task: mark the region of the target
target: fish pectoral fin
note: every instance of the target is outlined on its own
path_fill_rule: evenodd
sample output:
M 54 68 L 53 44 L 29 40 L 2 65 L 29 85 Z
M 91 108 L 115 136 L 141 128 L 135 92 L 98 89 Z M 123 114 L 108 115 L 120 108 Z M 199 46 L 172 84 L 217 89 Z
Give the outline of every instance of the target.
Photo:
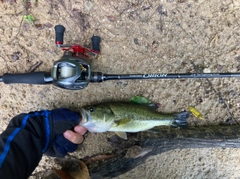
M 115 122 L 116 126 L 119 126 L 124 125 L 130 122 L 132 120 L 128 118 L 123 118 L 125 119 L 122 119 L 118 121 Z
M 116 135 L 125 140 L 127 140 L 127 136 L 126 132 L 120 132 L 119 131 L 115 132 Z

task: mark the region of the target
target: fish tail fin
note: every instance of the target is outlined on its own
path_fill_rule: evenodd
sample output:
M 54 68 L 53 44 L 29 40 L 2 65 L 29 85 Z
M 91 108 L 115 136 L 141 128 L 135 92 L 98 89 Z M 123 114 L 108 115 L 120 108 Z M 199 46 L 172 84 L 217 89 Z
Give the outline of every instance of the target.
M 186 111 L 182 112 L 176 114 L 174 119 L 171 125 L 174 127 L 187 127 L 188 125 L 187 120 L 190 115 L 190 113 Z

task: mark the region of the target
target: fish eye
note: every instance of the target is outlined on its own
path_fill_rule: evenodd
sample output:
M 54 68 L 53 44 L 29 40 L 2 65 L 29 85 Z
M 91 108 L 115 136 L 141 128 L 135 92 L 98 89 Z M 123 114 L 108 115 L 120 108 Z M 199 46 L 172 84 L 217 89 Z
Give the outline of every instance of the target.
M 92 112 L 96 111 L 95 110 L 95 108 L 94 107 L 90 107 L 89 111 Z

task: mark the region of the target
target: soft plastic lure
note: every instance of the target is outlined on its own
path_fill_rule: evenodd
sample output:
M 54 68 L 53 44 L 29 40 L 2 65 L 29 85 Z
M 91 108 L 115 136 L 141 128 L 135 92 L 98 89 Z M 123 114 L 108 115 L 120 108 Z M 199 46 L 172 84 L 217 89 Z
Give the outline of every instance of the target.
M 189 106 L 189 111 L 196 117 L 202 120 L 203 120 L 203 117 L 201 113 L 195 108 L 191 106 Z

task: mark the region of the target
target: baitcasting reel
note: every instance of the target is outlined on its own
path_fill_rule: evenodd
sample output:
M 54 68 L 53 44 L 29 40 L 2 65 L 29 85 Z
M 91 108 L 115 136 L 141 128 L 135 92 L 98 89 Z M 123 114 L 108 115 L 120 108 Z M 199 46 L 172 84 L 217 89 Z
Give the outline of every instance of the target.
M 59 87 L 66 89 L 76 90 L 85 88 L 91 80 L 91 68 L 89 63 L 89 59 L 90 55 L 95 57 L 99 55 L 100 49 L 99 47 L 100 43 L 100 37 L 96 36 L 91 37 L 92 43 L 92 48 L 94 49 L 89 49 L 81 46 L 77 44 L 71 44 L 65 45 L 63 44 L 63 40 L 65 28 L 61 25 L 57 25 L 56 27 L 55 25 L 56 39 L 56 43 L 57 47 L 61 48 L 65 51 L 63 56 L 61 59 L 54 63 L 54 65 L 52 69 L 51 75 L 53 79 L 53 84 Z

